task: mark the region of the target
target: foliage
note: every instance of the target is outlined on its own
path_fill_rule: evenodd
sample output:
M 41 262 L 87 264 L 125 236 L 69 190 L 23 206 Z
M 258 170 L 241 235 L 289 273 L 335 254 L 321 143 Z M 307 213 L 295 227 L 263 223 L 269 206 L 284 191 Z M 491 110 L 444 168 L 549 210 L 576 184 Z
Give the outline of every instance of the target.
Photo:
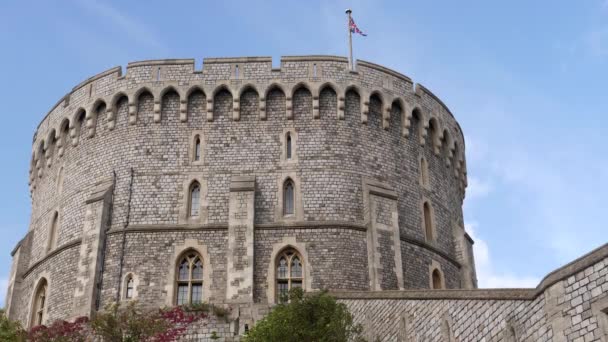
M 42 325 L 34 327 L 28 333 L 27 341 L 36 342 L 83 342 L 87 341 L 88 331 L 88 317 L 79 317 L 74 322 L 56 321 L 48 327 Z
M 86 342 L 93 341 L 116 342 L 166 342 L 177 341 L 191 324 L 207 316 L 202 312 L 186 311 L 180 307 L 147 311 L 139 309 L 134 301 L 123 307 L 118 304 L 112 304 L 106 307 L 104 311 L 99 313 L 91 320 L 86 317 L 77 318 L 74 322 L 57 321 L 47 327 L 43 325 L 34 327 L 28 332 L 21 328 L 20 323 L 10 321 L 0 309 L 0 341 L 29 342 Z
M 95 335 L 106 342 L 136 342 L 140 341 L 161 342 L 175 341 L 185 332 L 188 326 L 197 320 L 205 317 L 204 313 L 186 312 L 181 307 L 176 307 L 169 309 L 147 312 L 143 312 L 138 309 L 134 302 L 130 302 L 124 309 L 115 304 L 108 306 L 104 312 L 97 315 L 91 322 L 91 327 Z
M 361 336 L 362 329 L 360 325 L 354 325 L 352 316 L 344 304 L 337 303 L 335 299 L 325 292 L 304 296 L 302 289 L 297 288 L 290 291 L 289 296 L 289 303 L 277 305 L 268 316 L 257 322 L 244 339 L 247 342 L 275 341 L 296 342 L 330 342 L 365 341 Z
M 0 309 L 0 341 L 11 341 L 20 342 L 25 341 L 26 335 L 25 331 L 18 322 L 13 321 L 9 320 L 4 311 L 4 310 Z

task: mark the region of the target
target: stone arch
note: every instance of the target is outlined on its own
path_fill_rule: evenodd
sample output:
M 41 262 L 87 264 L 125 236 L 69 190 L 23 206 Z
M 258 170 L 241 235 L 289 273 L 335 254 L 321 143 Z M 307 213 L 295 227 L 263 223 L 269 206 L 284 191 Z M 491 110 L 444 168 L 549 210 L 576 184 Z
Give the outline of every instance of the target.
M 287 116 L 287 94 L 284 87 L 277 83 L 272 83 L 268 88 L 267 86 L 264 97 L 261 101 L 262 104 L 260 110 L 261 111 L 260 118 L 265 121 L 269 116 L 276 113 L 275 119 L 285 119 Z
M 70 120 L 70 136 L 72 140 L 72 145 L 77 146 L 79 142 L 80 133 L 82 129 L 82 125 L 85 121 L 86 115 L 86 110 L 80 106 L 73 115 L 72 120 Z
M 283 94 L 285 97 L 287 93 L 283 85 L 282 85 L 278 83 L 274 82 L 275 83 L 271 83 L 266 89 L 264 93 L 264 98 L 267 98 L 269 94 L 272 90 L 280 90 Z
M 288 119 L 296 119 L 296 115 L 300 116 L 299 119 L 304 118 L 308 115 L 314 118 L 314 94 L 312 89 L 310 85 L 305 82 L 300 82 L 292 87 L 291 93 L 291 97 L 287 99 L 287 115 Z M 302 108 L 302 112 L 294 110 L 297 106 L 297 108 Z M 310 100 L 306 98 L 310 95 Z
M 406 101 L 401 97 L 395 97 L 393 100 L 393 106 L 396 102 L 401 108 L 401 119 L 402 117 L 401 126 L 401 132 L 403 137 L 408 137 L 409 135 L 409 131 L 411 123 L 410 122 L 412 111 L 409 109 L 410 107 Z
M 69 118 L 64 118 L 61 122 L 59 126 L 58 135 L 57 145 L 58 151 L 58 156 L 61 157 L 63 156 L 65 150 L 65 146 L 67 139 L 69 136 L 69 132 L 70 122 Z
M 426 133 L 426 122 L 424 113 L 419 106 L 414 106 L 411 112 L 411 125 L 412 136 L 418 137 L 418 142 L 422 147 L 425 143 Z
M 368 126 L 372 127 L 372 126 L 380 128 L 384 127 L 383 126 L 384 119 L 383 117 L 385 100 L 381 92 L 377 90 L 373 90 L 369 95 L 367 103 L 368 111 L 367 120 Z M 375 101 L 379 103 L 377 108 L 378 112 L 373 115 L 372 110 L 375 105 Z
M 454 142 L 447 128 L 444 128 L 442 134 L 441 133 L 442 147 L 442 152 L 445 159 L 445 162 L 447 166 L 451 166 L 451 161 L 453 157 L 454 147 Z
M 44 148 L 44 153 L 47 167 L 51 167 L 55 146 L 56 148 L 57 135 L 56 131 L 53 127 L 49 132 L 45 141 Z
M 353 115 L 358 116 L 361 123 L 367 123 L 367 115 L 363 113 L 363 98 L 361 90 L 357 85 L 353 85 L 351 84 L 345 88 L 344 97 L 345 97 L 344 104 L 344 117 L 352 117 Z M 359 113 L 348 113 L 354 109 Z
M 297 242 L 295 236 L 285 236 L 281 241 L 274 244 L 271 252 L 267 274 L 267 286 L 266 293 L 268 304 L 276 304 L 276 269 L 275 264 L 278 256 L 284 251 L 291 248 L 298 252 L 302 258 L 304 263 L 303 272 L 303 287 L 305 291 L 312 291 L 312 269 L 306 247 L 308 247 L 306 243 Z
M 441 141 L 440 137 L 441 127 L 439 123 L 439 120 L 433 116 L 429 117 L 428 126 L 432 150 L 433 151 L 435 155 L 439 155 L 441 146 Z
M 224 113 L 228 115 L 234 110 L 234 93 L 230 87 L 226 84 L 220 84 L 214 89 L 212 93 L 211 112 L 209 112 L 209 106 L 207 116 L 208 121 L 213 121 L 217 117 L 219 118 L 220 113 L 216 113 L 217 107 L 217 101 L 218 97 L 224 93 L 228 94 L 230 99 L 228 100 L 229 102 L 227 109 L 227 113 Z M 211 114 L 211 117 L 208 115 Z M 208 102 L 209 105 L 209 99 Z
M 161 90 L 158 95 L 154 105 L 154 122 L 157 123 L 161 122 L 164 116 L 168 120 L 168 115 L 169 108 L 167 108 L 168 97 L 174 94 L 177 95 L 178 106 L 176 115 L 179 115 L 179 107 L 181 103 L 181 96 L 179 91 L 175 86 L 169 85 Z
M 113 130 L 116 124 L 118 112 L 118 105 L 120 101 L 124 98 L 126 98 L 128 103 L 129 99 L 128 95 L 124 91 L 120 91 L 113 96 L 111 100 L 109 109 L 107 111 L 107 119 L 108 129 Z
M 235 104 L 238 104 L 238 107 L 235 107 L 234 112 L 235 115 L 234 120 L 240 120 L 243 115 L 247 114 L 251 114 L 259 112 L 259 93 L 254 84 L 248 83 L 240 88 L 238 92 L 238 102 L 235 101 Z M 251 94 L 255 94 L 252 99 Z
M 387 102 L 388 107 L 390 107 L 390 114 L 388 119 L 389 123 L 388 129 L 396 129 L 402 136 L 406 130 L 404 122 L 406 120 L 407 112 L 406 108 L 405 103 L 400 97 L 394 97 L 389 105 Z
M 185 96 L 186 106 L 187 108 L 185 114 L 183 111 L 181 114 L 181 119 L 183 123 L 192 119 L 195 126 L 197 123 L 197 118 L 195 121 L 194 113 L 197 106 L 200 106 L 202 116 L 205 117 L 206 106 L 207 102 L 207 96 L 205 91 L 200 85 L 196 85 L 191 87 L 186 91 Z M 196 102 L 200 96 L 202 103 Z
M 519 340 L 519 336 L 512 322 L 508 321 L 510 322 L 507 322 L 505 327 L 503 331 L 503 341 L 506 342 L 518 342 Z
M 458 177 L 462 164 L 462 158 L 461 153 L 458 142 L 454 141 L 453 155 L 454 157 L 454 173 L 455 177 Z
M 102 99 L 97 99 L 90 108 L 86 115 L 86 119 L 87 135 L 88 138 L 92 138 L 96 133 L 96 129 L 100 115 L 103 117 L 107 108 L 106 101 Z
M 339 89 L 336 85 L 331 82 L 326 82 L 319 87 L 318 106 L 318 118 L 324 115 L 329 118 L 334 110 L 335 113 L 335 117 L 339 119 L 341 116 L 339 113 L 340 94 Z M 342 111 L 344 100 L 342 96 Z M 335 97 L 335 100 L 331 98 L 331 97 Z
M 134 94 L 132 100 L 133 102 L 129 104 L 129 123 L 134 124 L 136 123 L 140 114 L 141 106 L 141 100 L 143 96 L 147 95 L 151 96 L 154 104 L 155 100 L 154 93 L 147 87 L 142 87 L 137 90 Z

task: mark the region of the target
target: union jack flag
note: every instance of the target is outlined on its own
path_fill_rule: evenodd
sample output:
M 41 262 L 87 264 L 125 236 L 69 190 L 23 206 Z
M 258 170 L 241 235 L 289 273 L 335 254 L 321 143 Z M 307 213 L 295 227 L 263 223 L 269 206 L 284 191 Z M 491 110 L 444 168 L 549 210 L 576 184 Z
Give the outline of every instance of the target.
M 367 36 L 367 34 L 363 33 L 357 26 L 352 18 L 352 16 L 349 21 L 349 27 L 351 32 L 353 33 L 357 33 L 363 36 Z

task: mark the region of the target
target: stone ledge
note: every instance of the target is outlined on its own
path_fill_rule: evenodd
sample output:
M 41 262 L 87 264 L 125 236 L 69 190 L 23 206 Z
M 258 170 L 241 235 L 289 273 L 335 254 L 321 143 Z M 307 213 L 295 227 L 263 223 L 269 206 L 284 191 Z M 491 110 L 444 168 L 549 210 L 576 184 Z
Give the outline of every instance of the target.
M 228 230 L 228 224 L 207 224 L 203 225 L 177 224 L 167 224 L 149 225 L 143 224 L 141 225 L 131 225 L 124 229 L 112 229 L 107 232 L 107 235 L 111 235 L 123 233 L 148 232 L 162 232 L 185 231 L 194 231 L 217 230 Z
M 267 223 L 255 224 L 255 229 L 258 230 L 287 229 L 318 229 L 337 228 L 350 229 L 360 231 L 367 231 L 367 227 L 364 223 L 359 223 L 340 221 L 296 221 L 292 222 L 275 222 Z
M 203 68 L 204 70 L 204 65 L 209 64 L 237 63 L 265 62 L 269 62 L 272 63 L 272 57 L 264 56 L 254 56 L 250 57 L 227 57 L 205 58 L 203 60 Z
M 146 66 L 151 65 L 181 65 L 190 64 L 194 65 L 195 61 L 195 59 L 190 58 L 192 59 L 167 59 L 149 60 L 145 60 L 141 61 L 131 62 L 127 64 L 127 69 L 130 67 Z
M 380 299 L 430 300 L 452 299 L 453 300 L 532 300 L 536 297 L 536 293 L 534 289 L 476 289 L 468 290 L 458 289 L 438 290 L 422 289 L 420 290 L 394 290 L 372 291 L 329 291 L 329 294 L 339 299 L 367 300 Z
M 453 258 L 446 253 L 442 251 L 436 247 L 424 241 L 405 236 L 405 235 L 401 234 L 400 237 L 401 240 L 428 250 L 439 255 L 453 264 L 459 268 L 461 268 L 461 264 Z
M 359 66 L 363 66 L 381 71 L 403 80 L 407 82 L 412 83 L 412 79 L 407 76 L 402 74 L 398 72 L 380 65 L 370 62 L 362 60 L 357 60 L 356 63 L 357 67 Z
M 306 56 L 281 56 L 281 63 L 286 62 L 309 61 L 328 61 L 348 63 L 348 58 L 340 56 L 326 55 L 310 55 Z
M 82 239 L 75 239 L 55 249 L 36 262 L 23 273 L 22 278 L 24 279 L 36 268 L 47 260 L 52 258 L 56 255 L 64 251 L 78 246 L 82 243 Z
M 547 288 L 558 282 L 567 278 L 591 266 L 600 262 L 604 259 L 608 258 L 608 243 L 607 243 L 599 247 L 563 266 L 551 272 L 544 277 L 536 288 L 537 292 L 541 293 Z

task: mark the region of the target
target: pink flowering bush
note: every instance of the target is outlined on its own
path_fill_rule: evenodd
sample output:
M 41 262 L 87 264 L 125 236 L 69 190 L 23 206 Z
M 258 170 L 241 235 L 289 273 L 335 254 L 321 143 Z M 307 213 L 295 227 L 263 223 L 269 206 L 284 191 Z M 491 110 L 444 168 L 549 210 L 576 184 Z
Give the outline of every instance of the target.
M 77 318 L 74 322 L 57 321 L 49 326 L 36 326 L 26 333 L 17 322 L 9 321 L 4 315 L 0 315 L 0 341 L 33 342 L 95 342 L 99 341 L 108 342 L 174 342 L 184 335 L 190 325 L 207 317 L 205 312 L 191 308 L 175 307 L 166 309 L 144 310 L 137 307 L 135 302 L 131 302 L 122 308 L 119 304 L 112 304 L 106 307 L 104 311 L 98 313 L 90 320 L 86 317 Z

